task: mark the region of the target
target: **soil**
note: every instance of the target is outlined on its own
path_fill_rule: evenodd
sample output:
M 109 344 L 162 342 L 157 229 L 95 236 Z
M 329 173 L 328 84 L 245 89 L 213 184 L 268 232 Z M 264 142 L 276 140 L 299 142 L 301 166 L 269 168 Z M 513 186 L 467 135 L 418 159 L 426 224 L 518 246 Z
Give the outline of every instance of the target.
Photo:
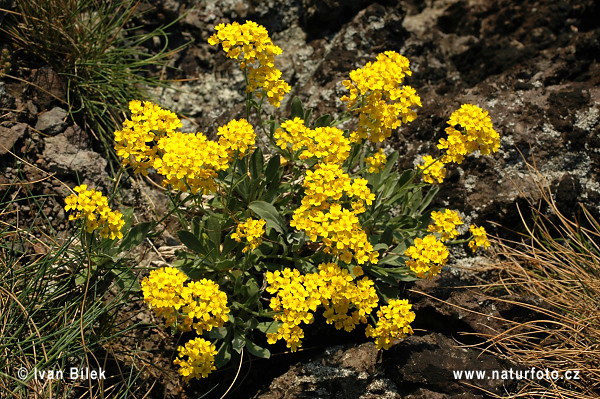
M 535 180 L 546 179 L 559 209 L 568 216 L 580 217 L 579 204 L 583 204 L 597 219 L 600 215 L 600 5 L 597 0 L 381 0 L 207 1 L 159 0 L 140 24 L 150 27 L 183 15 L 181 20 L 169 28 L 170 48 L 192 39 L 194 43 L 173 56 L 170 77 L 189 80 L 155 92 L 157 103 L 186 117 L 184 127 L 215 135 L 216 126 L 242 115 L 243 76 L 218 50 L 206 43 L 216 24 L 250 19 L 265 26 L 283 53 L 277 63 L 293 90 L 274 115 L 288 115 L 291 98 L 296 95 L 317 114 L 339 114 L 344 108 L 339 100 L 348 72 L 365 64 L 382 51 L 394 50 L 409 58 L 413 72 L 406 82 L 417 90 L 423 102 L 415 121 L 398 129 L 386 145 L 401 152 L 400 167 L 412 168 L 424 154 L 437 154 L 436 143 L 443 135 L 448 116 L 465 102 L 487 109 L 503 141 L 499 152 L 490 157 L 472 156 L 450 169 L 434 205 L 462 210 L 466 222 L 482 225 L 497 236 L 513 240 L 521 230 L 519 210 L 527 217 L 527 203 L 540 200 Z M 304 351 L 291 355 L 276 347 L 273 360 L 245 360 L 229 397 L 286 398 L 486 398 L 519 390 L 515 381 L 456 381 L 450 371 L 476 368 L 505 370 L 515 365 L 465 345 L 479 342 L 474 333 L 485 334 L 503 328 L 495 323 L 494 315 L 508 318 L 533 317 L 517 307 L 498 308 L 479 291 L 458 287 L 493 279 L 488 255 L 462 260 L 460 250 L 444 274 L 433 281 L 407 285 L 407 296 L 416 306 L 415 334 L 381 355 L 361 334 L 337 334 L 323 325 L 307 338 Z M 69 120 L 56 97 L 66 99 L 66 81 L 51 69 L 15 52 L 10 73 L 36 85 L 5 77 L 0 82 L 0 197 L 19 191 L 9 184 L 19 175 L 31 183 L 33 193 L 50 195 L 43 208 L 57 231 L 64 235 L 69 228 L 61 201 L 69 193 L 57 179 L 47 178 L 49 172 L 72 188 L 79 180 L 106 190 L 110 173 L 109 162 L 93 136 Z M 139 392 L 147 390 L 152 398 L 194 398 L 218 385 L 210 395 L 220 397 L 238 374 L 237 363 L 201 382 L 181 383 L 171 364 L 176 342 L 163 328 L 151 326 L 114 346 L 141 345 L 142 359 L 155 361 L 160 367 L 144 369 Z M 123 176 L 120 203 L 138 209 L 164 210 L 168 204 L 163 193 L 147 180 Z M 165 253 L 178 242 L 168 232 L 151 243 Z M 144 306 L 137 302 L 130 306 L 140 320 L 158 323 Z M 116 368 L 133 369 L 131 360 L 110 354 Z M 8 149 L 28 162 L 22 169 Z M 541 175 L 531 175 L 528 165 L 534 162 Z M 163 260 L 156 255 L 146 263 Z M 107 346 L 107 353 L 119 352 Z M 24 218 L 29 209 L 21 208 Z

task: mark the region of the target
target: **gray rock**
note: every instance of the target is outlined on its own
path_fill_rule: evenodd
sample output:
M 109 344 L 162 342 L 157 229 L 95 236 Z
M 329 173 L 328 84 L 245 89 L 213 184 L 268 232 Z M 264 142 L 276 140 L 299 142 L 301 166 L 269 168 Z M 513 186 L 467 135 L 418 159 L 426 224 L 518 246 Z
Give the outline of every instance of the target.
M 107 161 L 99 154 L 93 151 L 80 149 L 69 142 L 68 136 L 65 133 L 52 137 L 45 138 L 45 147 L 43 154 L 50 171 L 56 172 L 58 177 L 62 177 L 79 175 L 80 180 L 87 179 L 96 182 L 107 181 L 108 176 L 106 172 Z
M 49 111 L 42 113 L 38 118 L 35 128 L 36 129 L 44 133 L 53 135 L 59 133 L 63 131 L 67 125 L 65 119 L 67 115 L 67 111 L 59 107 L 54 107 Z
M 77 125 L 72 125 L 65 130 L 63 134 L 66 138 L 70 144 L 82 150 L 89 149 L 91 142 L 89 134 Z

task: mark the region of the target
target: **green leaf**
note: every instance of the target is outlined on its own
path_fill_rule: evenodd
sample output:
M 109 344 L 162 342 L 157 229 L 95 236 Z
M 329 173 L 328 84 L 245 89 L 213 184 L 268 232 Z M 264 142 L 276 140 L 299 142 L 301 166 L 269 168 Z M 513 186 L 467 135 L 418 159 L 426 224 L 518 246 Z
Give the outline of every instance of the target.
M 384 257 L 378 261 L 378 265 L 385 265 L 398 266 L 402 266 L 402 264 L 397 260 L 401 257 L 398 255 L 389 255 Z
M 115 277 L 116 282 L 120 289 L 125 292 L 131 291 L 132 292 L 137 292 L 141 291 L 141 287 L 137 278 L 134 274 L 131 269 L 112 269 L 111 272 Z
M 232 277 L 234 285 L 234 295 L 238 295 L 240 292 L 243 286 L 243 277 L 242 272 L 243 271 L 234 269 L 235 270 L 231 270 L 230 275 Z
M 409 247 L 413 245 L 413 238 L 409 239 L 407 238 L 401 241 L 400 241 L 398 245 L 392 250 L 393 253 L 398 254 L 404 254 L 404 253 L 408 248 Z
M 439 188 L 436 184 L 436 186 L 432 186 L 429 190 L 426 195 L 421 202 L 421 203 L 418 209 L 418 213 L 423 213 L 427 207 L 431 202 L 439 190 Z
M 209 238 L 213 245 L 216 250 L 215 253 L 220 253 L 221 235 L 221 227 L 219 219 L 216 215 L 210 215 L 206 221 L 206 226 L 205 228 Z
M 278 155 L 274 155 L 268 162 L 265 171 L 265 177 L 268 183 L 274 182 L 277 176 L 277 175 L 280 168 L 280 156 Z
M 205 249 L 203 245 L 199 239 L 193 234 L 185 230 L 181 230 L 176 232 L 180 240 L 186 247 L 195 252 L 199 253 L 203 253 Z
M 214 262 L 212 268 L 216 271 L 220 271 L 233 269 L 236 265 L 235 261 L 232 259 L 219 259 Z
M 212 340 L 224 339 L 227 335 L 228 332 L 226 327 L 220 327 L 218 328 L 214 328 L 210 331 L 205 332 L 206 336 Z
M 255 317 L 251 317 L 246 323 L 246 328 L 247 326 L 248 330 L 253 330 L 258 326 L 258 322 L 256 318 Z
M 285 225 L 282 218 L 278 213 L 275 207 L 271 204 L 264 201 L 254 201 L 248 207 L 261 218 L 266 221 L 266 227 L 275 229 L 278 233 L 285 234 Z
M 254 279 L 249 279 L 246 283 L 245 287 L 247 300 L 246 300 L 244 305 L 251 308 L 255 305 L 259 298 L 261 293 L 260 289 Z
M 304 112 L 303 107 L 301 101 L 298 96 L 294 96 L 294 97 L 291 104 L 291 118 L 289 119 L 293 119 L 297 117 L 303 119 L 304 119 Z
M 78 274 L 76 276 L 75 281 L 76 285 L 85 285 L 87 282 L 89 269 L 85 266 L 84 268 L 80 270 Z M 92 275 L 96 273 L 97 267 L 94 263 L 90 268 L 91 270 Z
M 262 151 L 259 146 L 251 155 L 250 162 L 250 171 L 252 179 L 257 179 L 263 174 L 264 159 Z
M 392 244 L 393 238 L 393 229 L 387 226 L 379 239 L 380 244 L 381 243 L 384 243 L 388 245 L 388 246 Z
M 216 356 L 215 357 L 215 365 L 218 369 L 226 365 L 231 359 L 231 347 L 229 342 L 224 342 L 221 346 Z
M 224 238 L 223 243 L 223 247 L 221 253 L 222 256 L 227 255 L 234 249 L 239 245 L 242 245 L 230 237 L 230 235 L 228 235 Z
M 399 157 L 399 155 L 398 151 L 393 151 L 387 158 L 386 164 L 382 172 L 379 173 L 383 176 L 381 177 L 387 177 L 390 173 L 395 164 Z
M 305 125 L 306 127 L 310 127 L 309 123 L 311 116 L 312 112 L 312 108 L 310 108 L 306 110 L 304 116 Z
M 406 282 L 410 282 L 420 280 L 420 278 L 410 274 L 406 274 L 406 275 L 399 276 L 399 280 Z
M 388 249 L 389 246 L 387 244 L 383 243 L 377 243 L 373 248 L 374 251 L 384 250 L 384 251 Z
M 247 296 L 251 296 L 256 295 L 261 290 L 255 280 L 251 278 L 246 282 L 245 287 Z
M 119 248 L 122 252 L 130 250 L 141 243 L 146 237 L 152 225 L 152 222 L 145 222 L 136 225 L 127 233 L 121 242 Z
M 253 342 L 246 338 L 245 345 L 249 352 L 253 355 L 260 358 L 266 358 L 266 359 L 270 358 L 270 351 L 267 349 L 259 346 Z
M 232 346 L 234 350 L 238 353 L 241 353 L 242 348 L 246 345 L 246 338 L 242 335 L 241 335 L 236 332 L 233 339 L 232 340 Z
M 278 329 L 280 325 L 280 322 L 274 320 L 272 321 L 259 323 L 257 327 L 256 328 L 260 331 L 265 334 L 271 333 L 275 333 Z
M 320 116 L 315 122 L 315 127 L 326 127 L 330 126 L 332 120 L 331 115 L 327 114 Z
M 400 189 L 404 189 L 406 185 L 409 185 L 412 181 L 414 177 L 415 171 L 410 169 L 408 170 L 403 171 L 398 179 L 398 185 Z
M 196 216 L 192 218 L 191 225 L 191 231 L 194 235 L 199 236 L 200 236 L 202 230 L 204 225 L 203 221 L 197 216 Z

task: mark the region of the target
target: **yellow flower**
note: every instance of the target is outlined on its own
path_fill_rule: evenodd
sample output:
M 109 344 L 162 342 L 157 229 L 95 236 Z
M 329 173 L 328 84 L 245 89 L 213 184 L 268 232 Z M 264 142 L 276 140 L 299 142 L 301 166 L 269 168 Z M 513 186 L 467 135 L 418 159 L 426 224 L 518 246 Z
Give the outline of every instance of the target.
M 221 43 L 223 49 L 229 58 L 239 61 L 241 69 L 247 71 L 248 83 L 247 92 L 254 92 L 258 99 L 266 96 L 271 105 L 279 107 L 283 96 L 292 89 L 281 77 L 281 71 L 274 67 L 275 56 L 281 54 L 281 48 L 273 44 L 266 29 L 262 26 L 252 21 L 247 21 L 243 25 L 236 22 L 229 24 L 221 24 L 215 27 L 216 32 L 208 40 L 209 45 L 217 45 Z
M 209 140 L 201 133 L 193 133 L 172 132 L 158 140 L 156 147 L 161 155 L 154 158 L 152 165 L 158 173 L 164 176 L 163 185 L 170 185 L 175 189 L 188 192 L 188 187 L 194 193 L 201 191 L 206 194 L 216 191 L 216 184 L 214 180 L 219 170 L 226 170 L 229 166 L 229 155 L 226 148 L 213 141 Z
M 446 209 L 444 213 L 436 211 L 432 212 L 431 217 L 434 222 L 434 224 L 428 226 L 428 232 L 433 232 L 440 233 L 441 235 L 440 241 L 444 242 L 450 239 L 454 239 L 458 236 L 458 232 L 455 228 L 463 224 L 462 220 L 456 211 Z
M 455 162 L 459 164 L 463 161 L 465 156 L 478 149 L 484 155 L 498 151 L 500 144 L 500 136 L 493 128 L 488 112 L 472 104 L 463 104 L 460 109 L 453 112 L 447 123 L 451 126 L 445 128 L 449 138 L 439 140 L 438 149 L 446 149 L 446 153 L 443 158 L 443 163 Z
M 184 273 L 173 267 L 164 267 L 150 272 L 149 276 L 144 278 L 141 283 L 144 300 L 155 312 L 159 316 L 165 317 L 166 326 L 177 324 L 180 330 L 188 331 L 194 328 L 198 334 L 216 327 L 222 327 L 229 319 L 230 310 L 227 306 L 227 295 L 219 289 L 219 285 L 209 279 L 203 279 L 185 284 L 188 278 Z
M 438 183 L 442 183 L 446 175 L 446 169 L 442 161 L 433 159 L 431 156 L 427 155 L 423 157 L 423 165 L 416 165 L 423 172 L 423 180 L 428 183 L 433 184 L 435 179 Z
M 477 247 L 482 247 L 486 250 L 491 244 L 487 238 L 487 234 L 484 227 L 477 227 L 474 225 L 470 225 L 470 231 L 473 235 L 473 239 L 469 241 L 468 245 L 474 253 L 477 249 Z
M 342 261 L 349 263 L 354 258 L 359 265 L 368 262 L 377 263 L 378 253 L 369 241 L 366 233 L 360 225 L 357 215 L 366 211 L 365 205 L 371 205 L 375 199 L 375 195 L 368 188 L 366 179 L 358 178 L 353 181 L 341 168 L 338 164 L 325 164 L 316 164 L 314 171 L 308 170 L 303 184 L 305 196 L 301 199 L 301 206 L 295 210 L 290 225 L 299 230 L 304 230 L 311 241 L 318 241 L 320 238 L 325 246 L 324 252 L 339 256 Z M 341 200 L 344 195 L 351 201 L 351 210 L 343 207 Z
M 121 230 L 125 223 L 122 213 L 118 211 L 112 211 L 108 205 L 108 199 L 99 192 L 94 189 L 88 190 L 87 185 L 83 184 L 74 188 L 75 194 L 68 196 L 65 200 L 65 211 L 73 211 L 69 216 L 69 220 L 85 219 L 86 223 L 86 229 L 89 234 L 95 230 L 99 229 L 101 237 L 111 239 L 121 239 L 123 236 Z
M 181 294 L 187 277 L 183 272 L 171 267 L 165 267 L 151 271 L 149 275 L 142 280 L 141 285 L 144 300 L 148 305 L 159 316 L 165 317 L 167 326 L 174 323 L 177 317 L 177 311 L 185 304 L 185 300 Z
M 167 134 L 175 132 L 176 129 L 182 126 L 181 122 L 173 112 L 165 110 L 150 102 L 144 102 L 143 104 L 137 100 L 132 100 L 129 104 L 131 115 L 131 119 L 126 119 L 123 124 L 123 129 L 115 131 L 115 148 L 117 155 L 123 158 L 122 162 L 124 166 L 130 165 L 134 167 L 134 172 L 139 173 L 146 174 L 156 155 L 155 141 Z
M 178 357 L 172 362 L 180 367 L 178 373 L 184 377 L 182 378 L 186 381 L 192 378 L 206 378 L 216 368 L 214 364 L 214 358 L 217 353 L 216 346 L 203 338 L 198 337 L 189 341 L 183 346 L 178 346 Z
M 415 313 L 411 311 L 412 305 L 405 299 L 391 299 L 388 306 L 382 306 L 377 312 L 378 320 L 375 327 L 368 325 L 366 331 L 366 336 L 375 338 L 375 343 L 378 349 L 389 349 L 395 340 L 403 339 L 407 334 L 414 334 L 410 324 L 415 318 Z
M 358 323 L 367 323 L 367 317 L 377 305 L 378 300 L 373 281 L 367 278 L 362 278 L 355 283 L 351 274 L 345 269 L 341 269 L 336 263 L 321 263 L 319 267 L 319 272 L 302 275 L 298 270 L 286 268 L 282 271 L 267 272 L 266 278 L 267 286 L 266 291 L 275 295 L 271 298 L 270 307 L 278 313 L 273 318 L 281 323 L 276 333 L 267 334 L 268 342 L 272 344 L 281 339 L 285 340 L 288 347 L 294 352 L 302 345 L 301 341 L 304 335 L 301 324 L 311 324 L 315 318 L 313 314 L 321 304 L 324 308 L 323 314 L 328 324 L 332 324 L 338 329 L 353 330 Z
M 219 144 L 222 148 L 226 149 L 230 158 L 233 157 L 234 152 L 237 151 L 240 159 L 247 155 L 254 146 L 256 137 L 254 130 L 251 124 L 244 119 L 232 120 L 226 125 L 218 128 Z
M 368 166 L 368 173 L 379 173 L 384 167 L 387 161 L 386 157 L 382 149 L 378 149 L 380 150 L 372 156 L 364 159 Z
M 295 151 L 304 150 L 300 153 L 299 158 L 305 160 L 305 159 L 314 158 L 324 163 L 337 164 L 341 164 L 348 158 L 350 151 L 350 143 L 349 139 L 345 137 L 343 131 L 335 127 L 318 127 L 314 129 L 307 128 L 302 119 L 297 117 L 292 120 L 288 120 L 282 123 L 280 128 L 276 130 L 274 135 L 277 145 L 285 150 L 288 149 Z
M 244 253 L 250 250 L 256 249 L 262 242 L 262 236 L 265 231 L 266 220 L 262 219 L 257 220 L 253 219 L 248 219 L 243 223 L 238 223 L 237 227 L 235 232 L 231 234 L 231 238 L 236 240 L 237 242 L 241 242 L 242 238 L 246 238 L 249 244 L 244 248 L 242 252 Z
M 189 282 L 181 291 L 181 295 L 184 301 L 184 305 L 181 308 L 184 318 L 181 329 L 188 330 L 193 327 L 198 335 L 204 331 L 210 331 L 214 328 L 223 326 L 229 319 L 228 315 L 230 310 L 227 306 L 227 296 L 224 292 L 220 291 L 218 284 L 208 279 L 200 279 L 202 280 Z
M 295 152 L 308 145 L 309 137 L 307 133 L 306 133 L 309 129 L 305 126 L 304 122 L 301 118 L 297 117 L 292 120 L 287 120 L 282 123 L 280 128 L 276 129 L 274 136 L 277 145 L 284 150 L 290 148 Z
M 200 191 L 206 195 L 217 190 L 215 178 L 219 171 L 227 169 L 234 152 L 238 150 L 240 157 L 247 154 L 254 144 L 255 136 L 252 126 L 245 120 L 234 120 L 219 129 L 220 142 L 208 140 L 202 133 L 182 133 L 175 130 L 183 125 L 175 114 L 149 102 L 142 103 L 135 100 L 130 102 L 131 118 L 124 121 L 123 129 L 115 132 L 116 150 L 118 155 L 123 158 L 123 165 L 133 165 L 135 173 L 147 174 L 150 167 L 164 177 L 163 186 L 171 185 L 173 189 L 196 193 Z
M 423 278 L 427 276 L 430 279 L 441 271 L 441 268 L 446 264 L 449 253 L 448 250 L 441 241 L 438 241 L 434 235 L 427 235 L 422 239 L 417 237 L 414 241 L 414 245 L 410 247 L 404 253 L 412 259 L 407 260 L 406 264 L 418 277 Z
M 283 271 L 267 272 L 266 276 L 267 286 L 266 291 L 276 295 L 270 299 L 270 308 L 279 313 L 274 316 L 274 319 L 282 323 L 276 332 L 267 334 L 268 343 L 272 344 L 281 339 L 285 340 L 288 348 L 293 352 L 297 351 L 297 348 L 303 346 L 301 341 L 304 336 L 304 332 L 300 326 L 301 323 L 310 324 L 313 320 L 313 314 L 320 302 L 320 296 L 317 285 L 311 282 L 310 277 L 305 286 L 305 277 L 296 269 L 285 268 Z
M 405 77 L 411 74 L 408 59 L 393 51 L 387 51 L 378 55 L 375 62 L 369 62 L 363 67 L 350 72 L 350 79 L 342 82 L 350 94 L 340 97 L 342 101 L 347 103 L 347 109 L 359 115 L 359 126 L 357 131 L 351 133 L 350 141 L 359 142 L 367 139 L 375 143 L 380 142 L 391 136 L 392 130 L 398 127 L 403 123 L 411 122 L 416 118 L 416 114 L 412 107 L 421 105 L 421 100 L 412 87 L 402 85 Z

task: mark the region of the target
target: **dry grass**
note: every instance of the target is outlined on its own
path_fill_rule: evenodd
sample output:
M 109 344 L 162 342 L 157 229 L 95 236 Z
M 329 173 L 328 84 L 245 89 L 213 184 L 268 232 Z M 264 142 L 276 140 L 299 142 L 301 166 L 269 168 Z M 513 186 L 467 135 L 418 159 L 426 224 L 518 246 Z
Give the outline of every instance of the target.
M 540 370 L 555 370 L 562 374 L 568 370 L 579 370 L 579 380 L 528 380 L 520 392 L 505 398 L 600 398 L 600 226 L 585 207 L 581 206 L 582 218 L 578 222 L 570 219 L 560 213 L 544 178 L 531 166 L 542 199 L 537 207 L 531 202 L 532 217 L 527 220 L 521 218 L 527 232 L 521 242 L 495 239 L 501 260 L 499 265 L 504 273 L 501 284 L 509 293 L 533 299 L 530 303 L 516 301 L 517 305 L 530 309 L 536 316 L 534 320 L 518 323 L 507 320 L 507 329 L 494 336 L 487 336 L 487 348 L 500 354 L 524 369 L 534 367 Z M 547 206 L 548 212 L 542 213 L 540 205 Z

